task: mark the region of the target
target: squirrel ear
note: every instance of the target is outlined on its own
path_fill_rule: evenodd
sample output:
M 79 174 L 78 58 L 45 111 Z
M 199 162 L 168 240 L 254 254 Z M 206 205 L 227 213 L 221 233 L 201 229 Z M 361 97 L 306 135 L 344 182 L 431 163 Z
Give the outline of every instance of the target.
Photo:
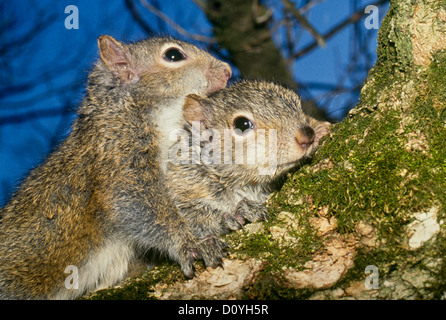
M 100 53 L 101 58 L 104 63 L 111 72 L 116 76 L 120 78 L 125 82 L 132 82 L 138 79 L 138 77 L 132 64 L 131 56 L 124 44 L 118 41 L 112 37 L 107 35 L 103 35 L 98 38 L 98 45 Z
M 205 125 L 206 116 L 205 113 L 205 109 L 201 101 L 202 99 L 201 97 L 195 94 L 191 94 L 186 97 L 184 106 L 183 107 L 183 116 L 188 123 L 191 124 L 195 121 L 199 121 L 202 125 Z

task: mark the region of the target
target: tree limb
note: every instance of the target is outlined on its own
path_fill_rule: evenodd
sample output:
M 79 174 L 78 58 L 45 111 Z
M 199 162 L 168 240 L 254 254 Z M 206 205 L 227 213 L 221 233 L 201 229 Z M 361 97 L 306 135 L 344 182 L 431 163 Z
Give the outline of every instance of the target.
M 315 39 L 317 44 L 321 47 L 325 47 L 326 45 L 324 37 L 319 34 L 316 30 L 309 22 L 300 12 L 294 5 L 291 1 L 287 0 L 281 0 L 286 10 L 292 13 L 293 15 L 299 22 Z
M 329 31 L 321 36 L 326 40 L 332 37 L 348 25 L 356 22 L 361 19 L 364 14 L 365 14 L 364 9 L 355 12 L 346 19 L 334 27 Z M 314 42 L 300 50 L 294 54 L 289 58 L 290 60 L 299 58 L 311 51 L 318 46 L 318 42 L 314 40 Z M 375 2 L 371 4 L 377 6 L 382 5 L 388 2 L 390 0 L 381 0 Z
M 156 8 L 150 4 L 145 0 L 140 0 L 140 2 L 143 6 L 145 8 L 169 25 L 174 29 L 180 34 L 186 37 L 197 41 L 210 43 L 214 43 L 216 42 L 215 38 L 197 34 L 192 33 L 186 30 L 179 25 L 172 19 L 161 11 Z

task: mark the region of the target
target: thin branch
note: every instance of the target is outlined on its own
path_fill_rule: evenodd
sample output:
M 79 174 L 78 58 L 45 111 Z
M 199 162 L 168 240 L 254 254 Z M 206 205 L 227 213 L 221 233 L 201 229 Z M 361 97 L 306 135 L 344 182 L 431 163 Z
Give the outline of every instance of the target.
M 47 99 L 50 99 L 54 97 L 57 97 L 62 94 L 73 93 L 78 93 L 80 89 L 82 89 L 85 85 L 83 76 L 81 80 L 75 80 L 71 82 L 52 89 L 51 90 L 39 91 L 31 97 L 28 97 L 24 100 L 19 100 L 7 101 L 3 100 L 1 107 L 6 110 L 10 109 L 10 110 L 29 107 L 30 106 L 35 105 L 37 101 L 41 102 Z
M 252 12 L 255 23 L 259 25 L 269 21 L 273 14 L 273 10 L 269 9 L 265 9 L 263 13 L 261 13 L 263 7 L 260 3 L 259 0 L 254 0 L 252 3 Z
M 192 0 L 192 2 L 193 2 L 204 12 L 206 12 L 207 4 L 206 6 L 206 1 L 204 0 Z
M 23 47 L 23 45 L 30 42 L 34 38 L 35 38 L 37 33 L 42 31 L 50 26 L 52 22 L 56 21 L 58 15 L 53 13 L 49 15 L 42 20 L 37 22 L 38 23 L 34 26 L 18 39 L 17 38 L 12 41 L 8 43 L 3 44 L 0 48 L 0 56 L 6 54 L 11 48 L 15 48 L 19 49 Z
M 74 109 L 70 108 L 62 108 L 58 107 L 56 108 L 52 108 L 30 111 L 20 114 L 10 116 L 0 117 L 0 126 L 20 123 L 27 122 L 33 120 L 44 118 L 48 118 L 62 116 L 71 114 L 75 114 Z
M 151 27 L 150 28 L 141 16 L 135 6 L 132 0 L 125 0 L 125 3 L 129 10 L 132 15 L 137 23 L 142 27 L 147 34 L 154 34 L 154 32 Z
M 68 59 L 59 61 L 56 65 L 53 60 L 50 64 L 40 66 L 39 69 L 44 70 L 40 73 L 33 72 L 29 72 L 30 78 L 25 81 L 16 84 L 12 81 L 10 85 L 7 85 L 0 89 L 0 109 L 3 110 L 10 108 L 17 110 L 19 108 L 32 108 L 38 100 L 34 98 L 28 101 L 28 104 L 18 103 L 5 104 L 4 101 L 12 96 L 21 94 L 33 88 L 45 78 L 50 79 L 52 83 L 59 83 L 58 78 L 66 76 L 66 73 L 60 72 L 60 70 L 72 70 L 74 65 L 78 64 L 82 57 L 84 52 L 86 52 L 91 45 L 89 39 L 85 39 L 83 43 L 79 45 L 80 50 L 77 50 L 77 53 L 68 58 L 68 55 L 64 52 L 60 52 Z M 75 84 L 70 83 L 70 87 L 63 90 L 71 91 L 73 92 L 79 88 L 79 83 L 83 83 L 84 72 L 80 72 Z M 50 91 L 46 91 L 42 98 L 45 98 Z M 73 86 L 73 90 L 69 89 Z
M 346 19 L 337 25 L 325 34 L 323 36 L 324 39 L 327 40 L 343 29 L 346 26 L 352 23 L 354 23 L 361 19 L 364 14 L 365 14 L 364 10 L 360 10 L 355 12 Z M 300 50 L 289 59 L 294 59 L 299 58 L 311 51 L 319 45 L 316 41 Z M 381 0 L 371 4 L 377 6 L 382 5 L 388 2 L 390 0 Z
M 180 34 L 191 39 L 202 42 L 215 43 L 216 39 L 215 38 L 202 35 L 194 34 L 189 32 L 176 23 L 169 17 L 161 11 L 156 8 L 150 4 L 145 0 L 140 0 L 140 2 L 144 7 L 162 20 L 169 25 L 174 29 Z
M 324 37 L 319 34 L 316 30 L 309 22 L 299 11 L 290 0 L 281 0 L 286 10 L 293 14 L 294 16 L 299 22 L 315 39 L 317 44 L 321 47 L 325 47 L 326 43 Z
M 311 1 L 300 8 L 299 7 L 299 12 L 302 14 L 306 13 L 308 11 L 318 4 L 326 0 L 314 0 L 312 1 Z

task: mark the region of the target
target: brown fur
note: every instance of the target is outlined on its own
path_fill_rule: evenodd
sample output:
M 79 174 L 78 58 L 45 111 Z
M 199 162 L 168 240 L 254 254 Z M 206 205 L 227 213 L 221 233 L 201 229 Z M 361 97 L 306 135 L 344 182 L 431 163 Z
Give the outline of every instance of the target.
M 183 108 L 185 132 L 189 133 L 189 138 L 193 133 L 193 121 L 198 122 L 199 134 L 203 134 L 204 130 L 216 130 L 221 138 L 221 164 L 192 163 L 192 155 L 188 163 L 181 163 L 172 159 L 167 171 L 169 190 L 184 218 L 192 228 L 196 236 L 217 235 L 241 228 L 246 220 L 255 221 L 267 218 L 266 208 L 261 205 L 277 184 L 278 180 L 287 172 L 300 164 L 301 160 L 310 156 L 317 146 L 321 137 L 328 133 L 330 124 L 313 119 L 303 113 L 298 95 L 294 92 L 272 83 L 261 81 L 242 81 L 203 98 L 196 95 L 189 95 Z M 263 166 L 260 162 L 250 164 L 245 160 L 249 144 L 258 146 L 258 129 L 265 129 L 265 141 L 269 141 L 269 129 L 277 129 L 277 167 L 268 174 L 259 174 Z M 241 116 L 249 118 L 255 125 L 251 132 L 256 139 L 249 142 L 243 139 L 242 150 L 236 150 L 235 138 L 241 141 L 234 133 L 234 120 Z M 232 163 L 228 164 L 224 163 L 224 130 L 231 132 L 232 147 L 228 152 Z M 245 154 L 244 163 L 238 165 L 235 161 L 236 155 L 241 152 Z M 203 151 L 208 141 L 202 141 L 199 151 Z M 269 147 L 267 142 L 267 153 Z

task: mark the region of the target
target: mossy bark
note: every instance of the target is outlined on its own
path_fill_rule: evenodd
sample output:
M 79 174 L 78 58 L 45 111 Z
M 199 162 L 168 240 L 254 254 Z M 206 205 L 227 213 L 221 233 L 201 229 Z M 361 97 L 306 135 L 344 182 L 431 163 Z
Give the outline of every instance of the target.
M 174 265 L 166 264 L 116 288 L 98 292 L 89 298 L 127 298 L 186 299 L 190 298 L 315 299 L 446 299 L 446 293 L 446 1 L 391 1 L 389 12 L 380 27 L 377 63 L 370 72 L 362 90 L 359 103 L 343 121 L 333 126 L 331 135 L 326 137 L 311 162 L 289 176 L 283 188 L 269 199 L 268 204 L 272 218 L 267 222 L 247 225 L 245 230 L 225 236 L 232 249 L 224 269 L 200 270 L 201 264 L 197 262 L 198 274 L 197 279 L 186 281 Z M 245 271 L 238 274 L 232 269 Z M 230 287 L 237 282 L 241 283 L 236 287 Z

